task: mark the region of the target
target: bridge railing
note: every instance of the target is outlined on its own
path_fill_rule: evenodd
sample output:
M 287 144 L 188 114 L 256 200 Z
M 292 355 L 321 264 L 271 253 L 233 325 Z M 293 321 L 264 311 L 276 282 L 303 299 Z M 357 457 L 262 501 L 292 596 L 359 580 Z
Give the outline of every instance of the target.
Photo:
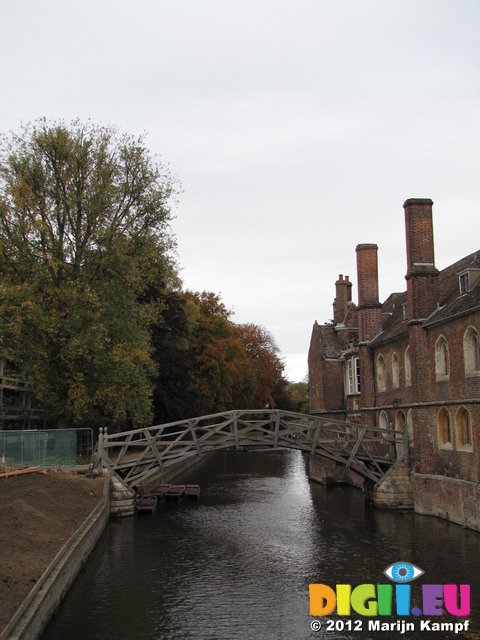
M 142 484 L 151 477 L 183 461 L 218 449 L 265 448 L 292 448 L 324 456 L 378 484 L 403 458 L 403 447 L 397 446 L 402 432 L 334 420 L 306 414 L 275 410 L 235 410 L 113 434 L 101 429 L 93 463 L 97 467 L 103 466 L 129 487 Z

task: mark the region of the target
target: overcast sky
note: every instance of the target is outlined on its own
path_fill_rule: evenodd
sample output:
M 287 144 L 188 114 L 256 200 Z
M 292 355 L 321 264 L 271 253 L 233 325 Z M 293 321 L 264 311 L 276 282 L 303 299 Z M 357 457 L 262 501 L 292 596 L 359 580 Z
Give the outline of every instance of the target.
M 265 326 L 274 336 L 285 359 L 287 378 L 297 381 L 305 377 L 312 324 L 329 322 L 338 274 L 349 275 L 354 284 L 353 299 L 357 301 L 355 246 L 363 242 L 379 245 L 380 296 L 383 301 L 391 292 L 405 290 L 406 261 L 403 202 L 410 197 L 433 198 L 436 266 L 443 268 L 480 247 L 480 0 L 113 0 L 0 0 L 0 130 L 4 133 L 36 118 L 93 120 L 135 135 L 147 132 L 146 144 L 180 178 L 183 188 L 173 225 L 185 289 L 218 292 L 238 323 L 249 322 Z

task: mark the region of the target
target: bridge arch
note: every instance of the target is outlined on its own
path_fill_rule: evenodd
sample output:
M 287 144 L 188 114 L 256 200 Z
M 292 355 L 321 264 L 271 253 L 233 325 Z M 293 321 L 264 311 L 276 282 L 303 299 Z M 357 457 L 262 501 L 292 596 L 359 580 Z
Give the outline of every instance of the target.
M 97 470 L 106 469 L 130 489 L 142 484 L 159 473 L 190 459 L 220 449 L 288 448 L 297 449 L 312 455 L 317 454 L 330 459 L 364 477 L 376 486 L 380 485 L 396 466 L 404 459 L 403 452 L 397 456 L 395 442 L 402 435 L 391 429 L 384 429 L 310 415 L 278 410 L 236 410 L 113 434 L 101 429 L 92 464 Z

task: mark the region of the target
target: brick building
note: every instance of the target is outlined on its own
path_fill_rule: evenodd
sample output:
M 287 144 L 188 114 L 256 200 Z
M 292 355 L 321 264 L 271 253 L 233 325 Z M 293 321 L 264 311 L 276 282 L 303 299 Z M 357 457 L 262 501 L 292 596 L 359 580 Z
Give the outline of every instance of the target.
M 407 253 L 406 292 L 392 294 L 381 304 L 379 300 L 377 246 L 373 244 L 357 245 L 358 306 L 352 300 L 352 283 L 341 275 L 336 283 L 333 322 L 325 325 L 314 324 L 308 358 L 311 413 L 381 427 L 408 431 L 407 460 L 415 510 L 420 513 L 436 515 L 480 530 L 480 249 L 439 272 L 435 267 L 432 213 L 432 201 L 428 199 L 409 199 L 404 203 Z

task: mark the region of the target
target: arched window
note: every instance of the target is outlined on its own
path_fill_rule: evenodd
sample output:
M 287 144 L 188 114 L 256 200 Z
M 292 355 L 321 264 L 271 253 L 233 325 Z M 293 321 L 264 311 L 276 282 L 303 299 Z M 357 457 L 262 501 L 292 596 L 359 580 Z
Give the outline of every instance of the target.
M 451 449 L 453 448 L 452 441 L 452 435 L 450 415 L 448 411 L 443 407 L 439 412 L 437 417 L 437 421 L 438 443 L 439 448 Z
M 396 353 L 393 353 L 392 358 L 392 384 L 393 388 L 399 388 L 399 364 L 398 357 Z
M 457 411 L 456 418 L 456 445 L 458 450 L 472 451 L 472 434 L 470 417 L 468 412 L 463 406 Z
M 480 363 L 479 340 L 479 336 L 477 331 L 474 327 L 470 326 L 466 331 L 464 335 L 464 362 L 466 375 L 476 374 L 480 373 Z
M 407 386 L 411 386 L 411 370 L 410 351 L 409 346 L 408 346 L 405 351 L 404 361 L 405 373 L 405 385 Z
M 385 362 L 383 356 L 379 355 L 377 359 L 377 387 L 378 391 L 386 391 L 386 381 Z
M 441 335 L 437 340 L 435 347 L 435 364 L 436 378 L 437 380 L 448 379 L 449 375 L 449 356 L 448 347 L 446 339 Z
M 389 429 L 389 425 L 388 416 L 385 411 L 381 411 L 380 415 L 379 416 L 379 427 L 382 429 L 388 430 Z M 381 433 L 382 437 L 387 438 L 388 434 L 387 431 Z
M 410 409 L 407 414 L 406 425 L 407 425 L 407 429 L 409 444 L 413 445 L 414 441 L 413 426 L 413 414 L 412 409 Z
M 403 434 L 405 429 L 406 423 L 405 415 L 402 410 L 398 410 L 395 415 L 395 440 L 397 456 L 398 457 L 404 453 L 404 441 Z

